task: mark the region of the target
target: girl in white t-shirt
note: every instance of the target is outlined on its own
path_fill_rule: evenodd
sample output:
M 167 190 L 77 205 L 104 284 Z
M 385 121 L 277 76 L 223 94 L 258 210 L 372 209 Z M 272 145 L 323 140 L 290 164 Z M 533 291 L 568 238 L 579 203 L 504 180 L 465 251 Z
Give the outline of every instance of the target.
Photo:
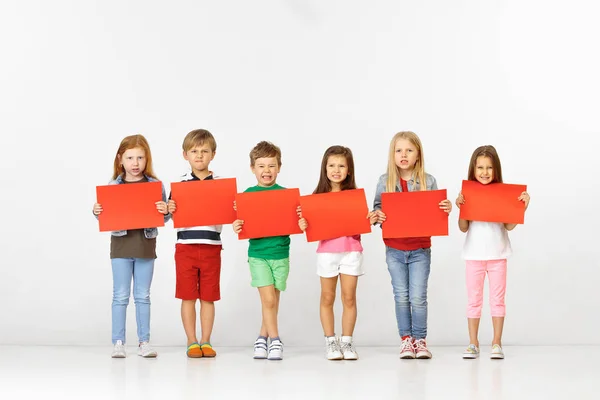
M 353 333 L 357 318 L 356 293 L 358 277 L 364 274 L 362 259 L 363 248 L 360 239 L 360 235 L 354 235 L 320 241 L 317 250 L 317 273 L 320 277 L 321 287 L 320 310 L 320 317 L 325 337 L 326 358 L 330 360 L 358 360 L 358 354 L 353 344 Z M 356 189 L 353 155 L 350 149 L 343 146 L 336 145 L 328 148 L 323 155 L 319 182 L 313 193 L 316 194 Z M 342 318 L 342 334 L 340 338 L 336 337 L 334 329 L 334 306 L 338 277 L 340 282 L 343 309 Z M 298 206 L 299 226 L 303 232 L 307 229 L 309 222 L 302 215 L 302 209 Z M 377 215 L 370 211 L 366 217 L 373 225 L 377 220 Z
M 505 302 L 507 259 L 512 253 L 508 232 L 516 227 L 516 224 L 475 221 L 459 219 L 459 229 L 467 234 L 463 249 L 463 257 L 466 261 L 466 283 L 468 295 L 468 301 L 467 314 L 470 343 L 463 354 L 463 358 L 472 359 L 479 357 L 479 349 L 478 332 L 483 300 L 483 289 L 486 272 L 489 280 L 489 298 L 494 334 L 492 344 L 491 359 L 504 359 L 501 341 L 505 314 Z M 476 181 L 484 185 L 492 183 L 502 183 L 501 163 L 495 148 L 489 145 L 476 148 L 472 155 L 468 172 L 468 180 Z M 530 200 L 528 192 L 522 192 L 518 199 L 524 202 L 526 210 Z M 459 208 L 467 201 L 461 192 L 456 200 L 456 204 Z

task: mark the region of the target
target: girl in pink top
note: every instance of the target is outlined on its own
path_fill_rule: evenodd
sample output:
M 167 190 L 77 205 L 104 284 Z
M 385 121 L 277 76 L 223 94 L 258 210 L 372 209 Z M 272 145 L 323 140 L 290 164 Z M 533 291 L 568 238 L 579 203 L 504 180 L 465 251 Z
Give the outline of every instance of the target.
M 365 274 L 362 265 L 362 248 L 359 235 L 320 241 L 317 250 L 317 273 L 320 277 L 321 284 L 320 317 L 325 337 L 327 359 L 334 360 L 358 360 L 358 355 L 353 345 L 352 337 L 357 317 L 356 298 L 356 292 L 358 276 Z M 314 194 L 356 189 L 354 174 L 354 163 L 352 153 L 349 148 L 341 146 L 332 146 L 325 151 L 323 158 L 319 182 Z M 334 318 L 333 305 L 335 300 L 338 275 L 341 285 L 343 310 L 342 317 L 342 336 L 338 340 L 334 331 Z M 305 231 L 309 223 L 303 218 L 299 207 L 299 227 Z M 372 224 L 376 222 L 377 216 L 373 211 L 366 215 Z

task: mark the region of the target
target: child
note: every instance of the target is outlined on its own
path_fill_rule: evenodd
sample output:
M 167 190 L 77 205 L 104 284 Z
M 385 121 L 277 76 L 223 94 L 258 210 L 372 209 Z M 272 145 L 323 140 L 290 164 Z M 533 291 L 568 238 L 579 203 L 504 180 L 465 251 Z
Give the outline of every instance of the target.
M 262 323 L 259 335 L 254 344 L 254 359 L 282 360 L 283 354 L 283 344 L 279 336 L 277 321 L 280 297 L 280 293 L 286 289 L 286 284 L 289 273 L 289 257 L 290 239 L 289 235 L 281 236 L 249 239 L 248 260 L 252 280 L 251 285 L 258 288 L 262 307 Z M 245 192 L 252 192 L 268 190 L 279 190 L 284 188 L 276 183 L 277 176 L 281 167 L 281 153 L 280 148 L 269 142 L 263 141 L 255 146 L 250 153 L 250 166 L 257 180 L 257 185 L 246 189 Z M 239 234 L 243 228 L 244 220 L 236 220 L 233 224 L 234 233 Z M 268 337 L 270 341 L 267 349 Z
M 466 238 L 463 249 L 463 257 L 466 261 L 466 282 L 468 298 L 467 314 L 470 343 L 463 354 L 463 358 L 472 359 L 479 357 L 479 349 L 478 332 L 483 300 L 483 289 L 486 272 L 489 280 L 490 298 L 490 305 L 494 333 L 491 355 L 491 359 L 503 359 L 504 355 L 501 342 L 505 313 L 505 301 L 507 259 L 512 253 L 511 245 L 507 232 L 515 228 L 516 224 L 475 221 L 459 219 L 459 227 L 462 232 L 467 232 Z M 468 180 L 478 182 L 484 185 L 496 182 L 503 183 L 501 165 L 496 149 L 491 145 L 478 147 L 473 153 L 469 165 Z M 523 201 L 527 210 L 530 199 L 528 192 L 522 192 L 517 200 Z M 456 201 L 456 205 L 460 208 L 466 201 L 461 191 Z
M 317 273 L 320 277 L 321 286 L 320 315 L 325 337 L 326 353 L 326 358 L 330 360 L 355 360 L 359 358 L 354 346 L 352 337 L 357 317 L 356 292 L 358 277 L 364 274 L 362 263 L 362 247 L 359 235 L 355 235 L 320 241 L 317 250 Z M 313 193 L 337 192 L 350 189 L 356 189 L 353 155 L 349 148 L 341 146 L 331 146 L 325 152 L 322 161 L 319 183 Z M 336 336 L 334 330 L 334 315 L 333 306 L 336 294 L 336 287 L 339 275 L 342 295 L 343 312 L 342 317 L 342 335 L 339 340 Z M 308 223 L 299 210 L 299 225 L 301 230 L 306 231 Z M 369 212 L 367 217 L 373 225 L 377 220 L 377 215 L 373 212 Z
M 159 231 L 155 228 L 151 228 L 116 231 L 111 233 L 111 258 L 113 278 L 112 324 L 113 358 L 126 358 L 126 353 L 124 345 L 126 341 L 126 311 L 129 301 L 131 289 L 131 282 L 133 277 L 133 292 L 136 309 L 137 331 L 139 340 L 138 355 L 145 357 L 157 357 L 157 352 L 149 345 L 150 331 L 150 289 L 156 256 L 156 238 Z M 153 182 L 158 180 L 153 172 L 151 152 L 147 140 L 141 135 L 134 135 L 123 138 L 114 160 L 114 171 L 112 179 L 108 184 L 130 184 L 144 182 Z M 162 191 L 162 201 L 156 202 L 157 212 L 164 214 L 165 223 L 169 220 L 164 185 Z M 102 204 L 95 203 L 93 207 L 93 213 L 97 218 L 103 212 Z
M 431 237 L 416 237 L 414 238 L 404 238 L 384 239 L 386 247 L 386 261 L 391 278 L 395 302 L 395 310 L 398 329 L 402 340 L 400 358 L 405 359 L 428 359 L 433 356 L 426 346 L 427 326 L 427 290 L 431 259 Z M 381 193 L 386 192 L 397 192 L 437 190 L 437 184 L 435 178 L 425 172 L 423 151 L 419 137 L 413 131 L 398 132 L 392 139 L 390 144 L 387 173 L 380 177 L 377 185 L 374 205 L 378 218 L 378 223 L 384 223 L 386 216 L 381 210 Z M 450 214 L 452 206 L 450 201 L 446 199 L 439 203 L 439 208 Z
M 177 229 L 177 238 L 175 254 L 176 272 L 176 298 L 181 299 L 181 316 L 183 325 L 187 338 L 187 356 L 191 358 L 210 357 L 215 357 L 216 353 L 210 343 L 210 339 L 213 327 L 215 315 L 215 307 L 214 302 L 220 300 L 220 281 L 222 244 L 220 234 L 222 230 L 221 224 L 213 226 L 200 226 Z M 209 167 L 210 163 L 214 158 L 216 153 L 216 142 L 213 136 L 208 130 L 198 129 L 188 133 L 184 139 L 182 147 L 184 159 L 190 163 L 191 171 L 182 176 L 182 182 L 216 179 Z M 196 300 L 200 300 L 200 310 L 199 314 L 201 329 L 201 339 L 198 343 L 196 331 Z M 168 209 L 170 213 L 175 213 L 177 208 L 175 200 L 169 198 Z

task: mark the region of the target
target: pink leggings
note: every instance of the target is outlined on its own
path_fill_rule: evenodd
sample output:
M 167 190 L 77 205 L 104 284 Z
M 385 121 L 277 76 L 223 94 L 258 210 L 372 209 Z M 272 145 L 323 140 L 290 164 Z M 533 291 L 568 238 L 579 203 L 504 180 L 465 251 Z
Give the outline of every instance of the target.
M 468 298 L 467 318 L 480 318 L 483 302 L 483 292 L 485 276 L 487 272 L 489 283 L 489 298 L 491 314 L 492 317 L 505 317 L 505 298 L 506 284 L 507 262 L 506 258 L 498 260 L 480 261 L 466 260 L 466 282 Z

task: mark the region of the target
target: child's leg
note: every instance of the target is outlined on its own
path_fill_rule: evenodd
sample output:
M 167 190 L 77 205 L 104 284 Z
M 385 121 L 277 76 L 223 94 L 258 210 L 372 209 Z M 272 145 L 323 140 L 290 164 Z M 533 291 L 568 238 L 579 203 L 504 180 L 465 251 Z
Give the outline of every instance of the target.
M 335 332 L 334 315 L 333 305 L 335 300 L 338 277 L 337 276 L 329 278 L 320 277 L 321 288 L 320 305 L 320 318 L 324 333 L 325 336 L 334 336 Z
M 273 285 L 259 287 L 258 290 L 260 295 L 262 308 L 262 323 L 260 336 L 270 337 L 272 338 L 279 337 L 277 321 L 277 312 L 278 304 L 276 291 Z
M 200 311 L 201 333 L 201 343 L 210 343 L 210 339 L 214 323 L 215 315 L 215 307 L 214 302 L 208 301 L 200 300 Z
M 478 332 L 480 320 L 483 301 L 483 291 L 486 272 L 486 261 L 480 261 L 466 260 L 466 284 L 468 300 L 467 313 L 470 344 L 473 344 L 479 347 Z
M 134 299 L 136 308 L 136 317 L 138 338 L 140 343 L 150 341 L 150 289 L 152 281 L 154 268 L 155 259 L 148 259 L 136 258 L 134 262 L 133 275 L 133 279 L 134 283 L 133 288 Z
M 197 245 L 191 244 L 176 244 L 175 256 L 176 274 L 176 290 L 175 297 L 182 300 L 181 305 L 181 318 L 187 340 L 187 346 L 197 342 L 196 329 L 196 302 L 200 295 L 199 288 L 199 279 L 200 271 L 198 267 L 199 263 Z
M 181 316 L 184 329 L 187 339 L 187 345 L 197 342 L 196 329 L 196 310 L 195 308 L 196 300 L 182 300 L 181 307 Z
M 343 306 L 342 321 L 342 336 L 353 336 L 353 332 L 355 327 L 357 316 L 356 297 L 356 293 L 358 278 L 358 276 L 340 274 L 341 292 Z
M 133 259 L 129 258 L 116 258 L 111 259 L 113 279 L 112 321 L 112 341 L 114 345 L 118 339 L 125 343 L 126 341 L 126 311 L 129 301 L 131 289 L 131 283 L 133 275 Z
M 411 310 L 412 324 L 412 336 L 417 340 L 427 338 L 427 328 L 428 306 L 427 298 L 428 280 L 430 274 L 431 254 L 431 248 L 410 251 L 408 259 L 409 298 Z
M 496 260 L 488 261 L 488 270 L 490 301 L 490 306 L 494 331 L 494 336 L 492 344 L 497 344 L 501 346 L 501 341 L 502 337 L 505 313 L 505 299 L 506 285 L 507 263 L 506 259 Z
M 386 250 L 386 261 L 391 278 L 395 303 L 395 312 L 397 321 L 397 325 L 400 337 L 412 336 L 412 324 L 409 299 L 409 294 L 408 281 L 409 277 L 408 272 L 408 266 L 406 262 L 406 252 L 388 247 Z
M 220 283 L 221 261 L 221 253 L 222 247 L 214 245 L 199 245 L 199 257 L 201 261 L 199 280 L 200 304 L 201 340 L 200 344 L 209 343 L 211 337 L 215 316 L 215 307 L 214 302 L 220 300 Z

